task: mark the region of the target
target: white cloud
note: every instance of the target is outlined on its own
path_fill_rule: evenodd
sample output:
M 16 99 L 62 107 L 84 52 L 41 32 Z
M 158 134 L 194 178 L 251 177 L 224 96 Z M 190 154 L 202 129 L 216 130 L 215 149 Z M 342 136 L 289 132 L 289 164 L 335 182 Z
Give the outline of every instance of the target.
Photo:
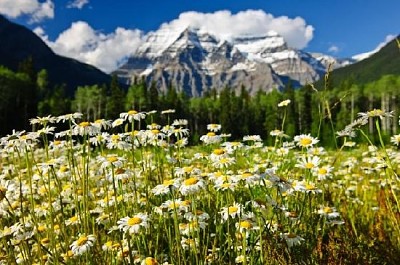
M 160 29 L 169 29 L 177 31 L 185 29 L 189 26 L 199 28 L 212 34 L 219 38 L 228 40 L 237 37 L 248 35 L 264 35 L 271 31 L 275 31 L 285 38 L 289 46 L 294 47 L 299 49 L 304 48 L 313 37 L 313 27 L 307 24 L 302 17 L 290 18 L 283 16 L 277 17 L 260 10 L 248 10 L 233 14 L 228 11 L 220 11 L 213 13 L 185 12 L 180 15 L 177 19 L 161 25 Z M 135 29 L 118 28 L 113 32 L 109 34 L 104 34 L 92 28 L 87 22 L 79 21 L 72 23 L 71 27 L 63 32 L 53 41 L 48 38 L 43 29 L 38 27 L 34 31 L 39 36 L 57 53 L 61 55 L 68 56 L 95 66 L 107 72 L 115 70 L 120 64 L 126 58 L 138 48 L 144 39 L 142 31 Z
M 281 35 L 285 39 L 289 46 L 300 49 L 306 47 L 309 42 L 313 37 L 313 33 L 314 29 L 311 25 L 307 25 L 304 19 L 300 17 L 290 18 L 286 16 L 275 17 L 271 14 L 266 13 L 261 10 L 248 10 L 233 14 L 228 10 L 211 13 L 187 12 L 182 13 L 178 18 L 168 23 L 165 23 L 160 27 L 176 29 L 182 29 L 189 26 L 198 28 L 213 34 L 221 39 L 228 39 L 246 35 L 264 35 L 270 31 L 274 31 Z
M 12 18 L 16 18 L 22 15 L 27 15 L 31 16 L 30 22 L 38 22 L 44 19 L 49 18 L 54 18 L 54 4 L 51 0 L 47 0 L 44 2 L 40 2 L 37 0 L 0 0 L 0 13 Z
M 69 2 L 67 6 L 67 8 L 73 8 L 82 9 L 85 5 L 89 3 L 89 0 L 75 0 L 70 2 Z
M 328 51 L 332 53 L 336 53 L 339 52 L 340 48 L 339 50 L 339 47 L 335 45 L 331 45 L 328 50 Z
M 55 41 L 50 41 L 42 28 L 38 27 L 33 31 L 39 36 L 58 54 L 76 59 L 95 66 L 106 72 L 110 72 L 116 69 L 122 61 L 138 47 L 142 41 L 142 32 L 139 30 L 131 30 L 118 27 L 114 32 L 108 34 L 104 34 L 93 29 L 87 22 L 81 21 L 72 23 L 71 27 L 61 33 Z

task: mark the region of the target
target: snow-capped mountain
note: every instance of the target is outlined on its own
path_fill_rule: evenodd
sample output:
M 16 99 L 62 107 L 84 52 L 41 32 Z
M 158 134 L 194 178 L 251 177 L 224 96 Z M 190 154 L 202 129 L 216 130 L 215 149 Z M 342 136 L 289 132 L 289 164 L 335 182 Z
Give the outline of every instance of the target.
M 206 91 L 213 88 L 218 90 L 228 86 L 239 90 L 242 85 L 252 94 L 259 90 L 268 91 L 283 88 L 288 79 L 296 86 L 316 81 L 324 74 L 331 60 L 338 67 L 346 63 L 327 56 L 308 53 L 288 47 L 284 39 L 275 32 L 269 32 L 262 36 L 244 36 L 230 40 L 220 40 L 208 33 L 195 28 L 187 28 L 183 30 L 174 30 L 162 28 L 155 32 L 149 33 L 146 40 L 133 54 L 124 65 L 115 72 L 128 85 L 134 78 L 143 77 L 149 82 L 154 82 L 161 91 L 166 90 L 171 85 L 180 91 L 184 91 L 191 96 L 200 96 Z

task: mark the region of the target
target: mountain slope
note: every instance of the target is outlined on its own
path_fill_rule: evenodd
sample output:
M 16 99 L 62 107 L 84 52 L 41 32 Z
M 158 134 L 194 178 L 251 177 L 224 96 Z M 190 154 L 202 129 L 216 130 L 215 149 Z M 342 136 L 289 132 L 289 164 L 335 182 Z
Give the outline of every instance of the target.
M 326 61 L 317 58 L 311 54 L 288 47 L 283 38 L 273 31 L 261 36 L 244 36 L 231 40 L 220 40 L 208 33 L 196 28 L 187 28 L 183 30 L 163 27 L 157 31 L 148 34 L 147 39 L 133 54 L 126 63 L 115 72 L 123 82 L 128 84 L 138 77 L 144 77 L 149 83 L 154 81 L 159 90 L 164 91 L 172 85 L 177 89 L 185 92 L 191 96 L 200 96 L 208 90 L 213 88 L 220 90 L 227 86 L 238 89 L 243 85 L 252 94 L 259 90 L 268 91 L 283 88 L 286 82 L 291 80 L 292 84 L 299 86 L 317 80 L 325 73 Z M 334 61 L 339 67 L 339 61 Z
M 332 85 L 337 85 L 347 79 L 351 79 L 355 83 L 360 84 L 364 84 L 372 81 L 376 81 L 384 75 L 388 75 L 391 74 L 396 75 L 400 75 L 400 49 L 397 43 L 395 38 L 380 50 L 369 57 L 363 60 L 358 62 L 335 70 L 330 73 L 330 81 Z M 321 87 L 323 86 L 321 81 L 317 82 L 317 87 Z
M 0 65 L 3 65 L 13 70 L 17 69 L 19 63 L 31 56 L 33 60 L 36 70 L 47 69 L 50 83 L 55 84 L 66 84 L 68 90 L 68 94 L 72 95 L 76 87 L 82 85 L 86 85 L 108 83 L 111 81 L 111 77 L 94 67 L 80 62 L 76 60 L 60 56 L 54 53 L 38 36 L 28 29 L 24 27 L 9 21 L 0 14 Z

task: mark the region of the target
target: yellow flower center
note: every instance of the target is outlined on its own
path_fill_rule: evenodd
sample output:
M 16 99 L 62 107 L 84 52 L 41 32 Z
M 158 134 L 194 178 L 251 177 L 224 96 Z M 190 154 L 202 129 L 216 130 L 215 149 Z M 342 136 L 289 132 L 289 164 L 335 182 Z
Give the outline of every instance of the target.
M 221 155 L 225 153 L 226 152 L 222 149 L 216 149 L 212 152 L 216 155 Z
M 71 223 L 76 222 L 78 221 L 78 217 L 76 216 L 72 216 L 74 217 L 69 218 L 69 220 Z
M 38 229 L 38 233 L 39 231 L 40 233 L 45 231 L 46 229 L 46 227 L 42 225 L 40 225 L 39 227 L 38 225 L 37 231 Z
M 213 132 L 209 132 L 208 131 L 207 136 L 211 137 L 215 136 L 215 133 Z
M 231 214 L 238 212 L 238 207 L 234 206 L 230 206 L 229 208 L 228 206 L 228 213 Z
M 164 180 L 163 182 L 163 186 L 170 186 L 174 184 L 174 180 L 172 179 L 170 180 Z
M 308 138 L 302 138 L 299 143 L 301 144 L 299 145 L 306 147 L 304 146 L 308 146 L 312 143 L 312 139 Z
M 158 265 L 158 263 L 156 259 L 151 257 L 147 257 L 146 259 L 145 257 L 145 261 L 144 264 L 147 265 Z
M 91 124 L 89 122 L 85 121 L 83 122 L 82 122 L 78 125 L 81 127 L 87 127 Z
M 224 183 L 220 186 L 223 188 L 228 188 L 232 185 L 229 183 Z
M 111 140 L 114 142 L 119 140 L 120 138 L 120 136 L 116 134 L 114 134 L 111 136 Z
M 310 162 L 308 162 L 305 164 L 305 168 L 310 169 L 314 167 L 314 164 Z
M 306 190 L 315 190 L 315 186 L 312 184 L 306 184 L 305 186 Z
M 118 158 L 115 156 L 110 156 L 112 157 L 107 157 L 107 161 L 111 163 L 118 161 Z
M 241 222 L 240 222 L 239 226 L 246 229 L 250 229 L 252 226 L 251 222 L 250 222 L 246 220 Z
M 89 239 L 85 236 L 83 236 L 79 238 L 76 243 L 77 246 L 81 246 L 85 244 L 88 240 Z
M 241 177 L 244 178 L 248 178 L 252 176 L 252 174 L 248 172 L 244 172 L 246 173 L 243 173 Z
M 198 181 L 198 179 L 193 177 L 188 179 L 187 178 L 184 182 L 184 185 L 188 186 L 196 184 Z
M 191 201 L 189 200 L 185 200 L 181 202 L 182 207 L 183 206 L 187 206 L 190 205 Z
M 161 132 L 157 129 L 154 129 L 150 131 L 154 134 L 158 134 Z
M 142 221 L 143 220 L 139 217 L 133 217 L 131 218 L 127 221 L 127 223 L 130 227 L 131 226 L 140 224 Z
M 61 166 L 60 167 L 59 171 L 62 172 L 67 172 L 69 170 L 67 166 L 63 165 Z
M 318 170 L 318 174 L 324 175 L 327 174 L 327 169 L 325 168 L 321 168 Z
M 134 115 L 138 113 L 138 112 L 134 110 L 130 110 L 129 112 L 128 110 L 128 115 Z
M 183 167 L 183 171 L 186 173 L 190 173 L 193 169 L 193 167 Z
M 289 233 L 287 236 L 287 238 L 291 238 L 292 239 L 297 237 L 297 235 L 293 233 Z
M 324 213 L 328 214 L 333 212 L 333 209 L 330 207 L 324 207 L 323 210 Z

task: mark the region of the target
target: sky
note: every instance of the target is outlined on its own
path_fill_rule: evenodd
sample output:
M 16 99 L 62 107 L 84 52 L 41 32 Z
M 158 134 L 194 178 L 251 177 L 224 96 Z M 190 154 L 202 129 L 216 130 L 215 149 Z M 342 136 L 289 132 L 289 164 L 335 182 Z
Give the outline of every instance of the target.
M 222 40 L 245 35 L 262 35 L 272 30 L 283 36 L 289 46 L 311 52 L 318 52 L 344 58 L 371 51 L 382 46 L 400 33 L 400 21 L 399 16 L 400 0 L 161 0 L 0 0 L 0 13 L 12 21 L 27 27 L 36 33 L 57 53 L 94 65 L 107 72 L 115 70 L 145 39 L 147 34 L 160 28 L 178 28 L 190 26 L 198 27 L 208 31 Z

